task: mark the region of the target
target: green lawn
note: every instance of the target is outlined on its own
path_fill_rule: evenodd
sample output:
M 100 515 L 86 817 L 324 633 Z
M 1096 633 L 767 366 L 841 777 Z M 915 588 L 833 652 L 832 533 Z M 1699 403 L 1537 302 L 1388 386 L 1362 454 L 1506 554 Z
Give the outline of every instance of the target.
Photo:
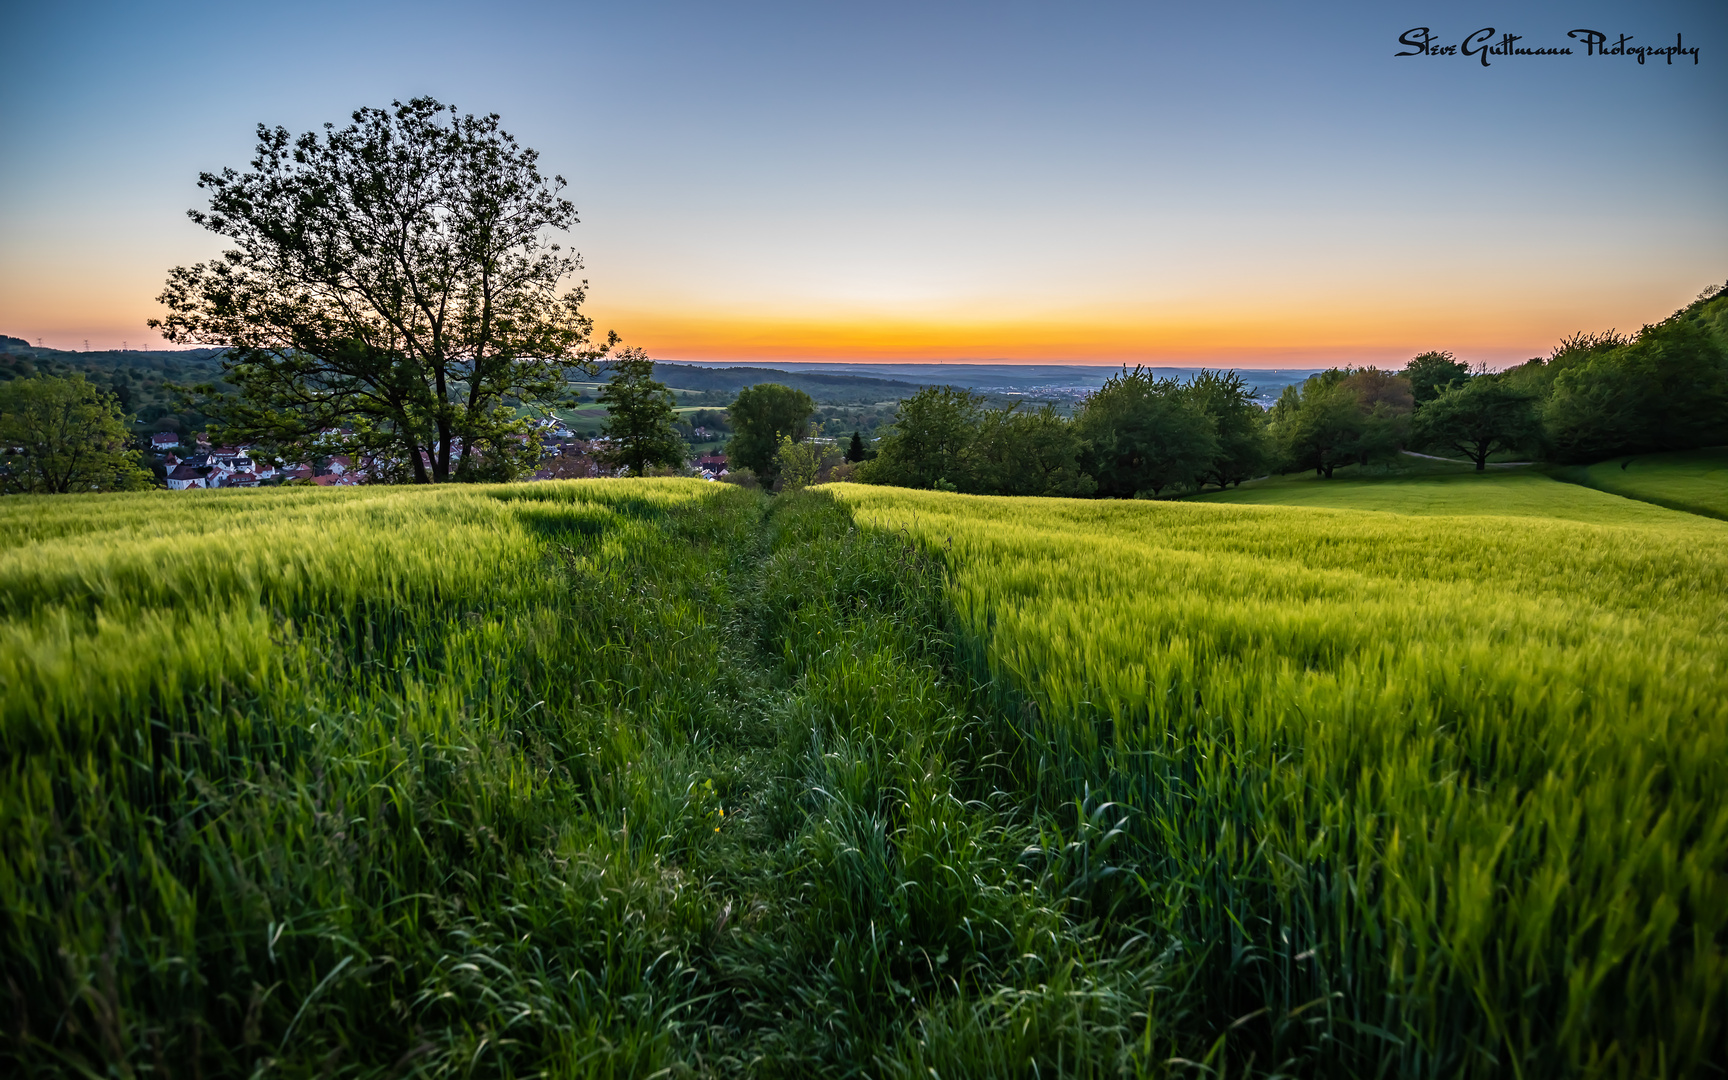
M 1563 479 L 1593 488 L 1662 506 L 1728 520 L 1728 446 L 1705 449 L 1613 459 L 1586 467 L 1564 470 L 1556 474 Z
M 1324 480 L 1307 474 L 1254 481 L 1233 489 L 1190 497 L 1191 502 L 1322 507 L 1349 510 L 1370 510 L 1422 515 L 1499 515 L 1554 518 L 1606 524 L 1662 524 L 1681 517 L 1672 510 L 1556 479 L 1534 470 L 1505 470 L 1480 473 L 1470 472 L 1441 472 L 1373 478 Z

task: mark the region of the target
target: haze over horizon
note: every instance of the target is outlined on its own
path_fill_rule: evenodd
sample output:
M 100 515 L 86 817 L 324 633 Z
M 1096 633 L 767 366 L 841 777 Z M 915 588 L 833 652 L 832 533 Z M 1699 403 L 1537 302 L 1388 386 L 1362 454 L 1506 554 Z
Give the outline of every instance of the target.
M 422 94 L 503 118 L 504 126 L 566 179 L 583 220 L 570 239 L 586 258 L 592 316 L 660 359 L 742 364 L 955 362 L 1300 368 L 1339 363 L 1396 363 L 1429 348 L 1498 367 L 1547 353 L 1563 334 L 1653 323 L 1728 276 L 1728 127 L 1717 104 L 1728 89 L 1728 7 L 1670 2 L 1476 5 L 1340 4 L 1318 13 L 1273 5 L 876 5 L 847 9 L 788 5 L 306 4 L 293 8 L 205 3 L 9 7 L 0 18 L 13 58 L 0 98 L 0 331 L 58 347 L 163 347 L 145 328 L 169 267 L 215 257 L 223 245 L 184 217 L 201 203 L 196 174 L 249 162 L 257 122 L 305 131 L 364 106 Z M 1701 49 L 1698 63 L 1606 57 L 1396 57 L 1400 33 L 1427 24 L 1443 42 L 1492 25 L 1534 46 L 1566 45 L 1575 26 Z

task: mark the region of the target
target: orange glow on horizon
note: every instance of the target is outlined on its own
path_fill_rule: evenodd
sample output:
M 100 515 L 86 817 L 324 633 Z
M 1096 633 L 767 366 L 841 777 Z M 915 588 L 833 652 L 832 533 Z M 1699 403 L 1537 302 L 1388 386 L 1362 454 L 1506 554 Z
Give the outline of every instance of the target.
M 1332 361 L 1399 362 L 1428 349 L 1448 349 L 1462 356 L 1504 363 L 1546 353 L 1561 336 L 1574 330 L 1567 319 L 1508 313 L 1497 320 L 1479 312 L 1467 320 L 1450 313 L 1388 313 L 1385 309 L 1347 313 L 1294 312 L 1233 318 L 1223 314 L 1136 318 L 1124 311 L 1073 311 L 1014 319 L 867 316 L 848 312 L 829 316 L 751 315 L 703 315 L 611 308 L 595 313 L 599 330 L 616 329 L 627 342 L 661 358 L 742 363 L 758 361 L 1039 363 L 1300 366 Z

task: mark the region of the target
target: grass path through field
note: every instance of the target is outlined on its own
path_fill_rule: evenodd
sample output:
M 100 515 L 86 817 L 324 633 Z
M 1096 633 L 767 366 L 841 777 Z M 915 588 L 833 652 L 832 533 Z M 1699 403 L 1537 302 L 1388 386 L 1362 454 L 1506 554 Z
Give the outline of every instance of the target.
M 0 922 L 11 1017 L 0 1056 L 19 1075 L 162 1072 L 332 1074 L 923 1076 L 931 1054 L 956 1056 L 979 1071 L 1112 1076 L 1195 1043 L 1205 1034 L 1148 1024 L 1144 1006 L 1166 972 L 1151 956 L 1114 954 L 1066 893 L 1066 864 L 1025 860 L 1041 828 L 1003 788 L 1011 729 L 978 706 L 953 666 L 942 560 L 898 533 L 863 529 L 822 493 L 780 498 L 691 481 L 605 481 L 453 489 L 179 493 L 0 504 Z

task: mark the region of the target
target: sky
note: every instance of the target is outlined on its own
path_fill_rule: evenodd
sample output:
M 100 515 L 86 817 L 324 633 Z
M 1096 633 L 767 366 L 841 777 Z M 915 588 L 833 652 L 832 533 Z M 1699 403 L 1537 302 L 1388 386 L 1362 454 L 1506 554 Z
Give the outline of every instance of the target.
M 258 122 L 306 131 L 365 106 L 426 94 L 473 112 L 492 112 L 568 184 L 582 220 L 569 239 L 584 256 L 591 315 L 658 358 L 712 361 L 954 361 L 1286 367 L 1401 362 L 1430 348 L 1496 367 L 1547 353 L 1563 334 L 1656 322 L 1728 274 L 1728 6 L 1719 2 L 1559 3 L 890 3 L 229 3 L 19 3 L 0 6 L 0 332 L 62 348 L 161 347 L 147 327 L 169 268 L 217 256 L 223 244 L 187 219 L 199 172 L 248 163 Z M 1566 31 L 1592 28 L 1635 45 L 1698 47 L 1698 61 L 1599 56 L 1394 56 L 1416 26 L 1445 46 L 1490 26 L 1526 47 L 1579 46 Z

